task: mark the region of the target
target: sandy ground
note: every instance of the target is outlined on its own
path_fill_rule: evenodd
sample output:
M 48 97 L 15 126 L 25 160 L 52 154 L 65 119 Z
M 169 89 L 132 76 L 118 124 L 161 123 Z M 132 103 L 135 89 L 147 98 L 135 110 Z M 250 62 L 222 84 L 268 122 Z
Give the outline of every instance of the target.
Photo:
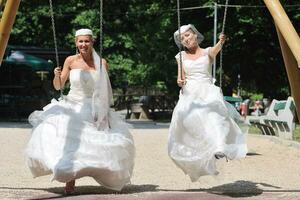
M 280 199 L 297 199 L 296 196 L 300 196 L 300 145 L 296 143 L 260 136 L 248 135 L 248 143 L 249 153 L 246 159 L 226 162 L 222 159 L 218 164 L 220 174 L 215 177 L 208 176 L 200 178 L 198 182 L 192 183 L 188 177 L 178 168 L 172 163 L 167 154 L 168 124 L 162 124 L 135 122 L 131 130 L 136 144 L 136 155 L 134 173 L 132 180 L 132 184 L 125 187 L 120 194 L 131 194 L 133 197 L 154 192 L 199 192 L 222 193 L 239 194 L 247 199 L 255 195 L 259 199 L 260 194 L 269 192 L 281 194 Z M 24 162 L 24 150 L 30 136 L 30 125 L 23 123 L 0 123 L 0 165 L 1 169 L 0 174 L 0 199 L 28 199 L 49 194 L 61 194 L 63 191 L 63 184 L 58 182 L 50 182 L 51 176 L 40 177 L 33 179 L 29 171 Z M 78 194 L 106 194 L 115 195 L 115 192 L 111 191 L 99 186 L 92 178 L 87 177 L 77 181 L 77 190 Z

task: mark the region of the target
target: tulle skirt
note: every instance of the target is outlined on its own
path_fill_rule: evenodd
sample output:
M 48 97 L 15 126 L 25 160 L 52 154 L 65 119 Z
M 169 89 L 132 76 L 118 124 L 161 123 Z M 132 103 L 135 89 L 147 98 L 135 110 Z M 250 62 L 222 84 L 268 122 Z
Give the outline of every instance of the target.
M 216 166 L 216 160 L 215 153 L 220 152 L 224 153 L 228 159 L 237 159 L 245 157 L 247 152 L 246 137 L 248 126 L 244 124 L 242 118 L 233 106 L 223 100 L 223 96 L 220 88 L 210 83 L 200 83 L 196 81 L 188 81 L 181 91 L 179 100 L 173 112 L 169 133 L 168 150 L 169 155 L 176 165 L 189 175 L 192 181 L 198 180 L 200 176 L 207 175 L 214 175 L 218 174 Z
M 27 164 L 34 177 L 53 174 L 52 180 L 56 180 L 62 182 L 66 182 L 86 176 L 91 176 L 100 184 L 108 188 L 115 190 L 121 190 L 124 185 L 129 183 L 133 170 L 135 149 L 132 137 L 128 129 L 128 125 L 121 120 L 117 113 L 111 111 L 109 114 L 109 121 L 110 129 L 103 131 L 97 130 L 91 115 L 91 98 L 83 99 L 79 101 L 66 96 L 63 100 L 57 101 L 55 99 L 49 104 L 43 108 L 43 111 L 35 111 L 29 117 L 29 121 L 33 127 L 31 137 L 26 150 L 26 158 Z

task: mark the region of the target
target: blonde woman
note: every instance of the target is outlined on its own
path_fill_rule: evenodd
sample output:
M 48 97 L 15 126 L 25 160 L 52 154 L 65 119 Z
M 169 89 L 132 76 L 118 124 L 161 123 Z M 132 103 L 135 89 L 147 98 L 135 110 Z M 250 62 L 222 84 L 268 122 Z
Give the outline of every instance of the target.
M 75 180 L 84 176 L 91 176 L 100 184 L 108 188 L 115 190 L 121 190 L 124 185 L 129 183 L 133 169 L 135 148 L 133 140 L 126 124 L 110 108 L 112 97 L 112 92 L 110 82 L 107 74 L 108 64 L 103 58 L 100 65 L 100 59 L 93 47 L 94 40 L 92 31 L 89 29 L 81 29 L 76 31 L 75 36 L 75 43 L 79 53 L 66 58 L 63 69 L 55 68 L 53 84 L 54 88 L 58 90 L 63 87 L 68 78 L 71 85 L 69 93 L 58 101 L 54 100 L 41 111 L 35 111 L 29 117 L 29 121 L 33 125 L 32 134 L 26 150 L 27 163 L 34 177 L 52 174 L 54 180 L 65 183 L 65 193 L 70 194 L 74 192 L 75 188 Z

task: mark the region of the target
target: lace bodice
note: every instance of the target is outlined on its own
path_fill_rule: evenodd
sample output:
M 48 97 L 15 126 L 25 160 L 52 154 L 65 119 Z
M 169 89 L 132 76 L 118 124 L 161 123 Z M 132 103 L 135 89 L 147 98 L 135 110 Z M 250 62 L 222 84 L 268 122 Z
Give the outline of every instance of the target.
M 70 72 L 70 90 L 68 96 L 76 97 L 87 98 L 92 97 L 93 94 L 95 81 L 96 71 L 92 70 L 74 69 L 73 68 Z
M 199 58 L 194 60 L 188 59 L 186 58 L 186 54 L 183 50 L 182 53 L 182 58 L 183 68 L 185 72 L 185 77 L 187 81 L 192 80 L 202 81 L 207 82 L 207 81 L 211 83 L 212 81 L 212 74 L 211 76 L 212 65 L 211 61 L 208 55 L 208 52 L 210 47 L 209 47 L 205 49 L 205 55 L 200 57 Z M 177 59 L 179 59 L 179 53 L 174 57 Z

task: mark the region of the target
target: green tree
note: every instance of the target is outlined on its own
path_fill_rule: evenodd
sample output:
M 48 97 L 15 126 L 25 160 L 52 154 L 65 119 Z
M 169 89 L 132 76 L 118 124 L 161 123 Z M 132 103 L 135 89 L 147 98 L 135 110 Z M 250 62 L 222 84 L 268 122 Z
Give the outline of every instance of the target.
M 104 0 L 103 44 L 104 50 L 103 55 L 108 61 L 110 65 L 110 75 L 114 88 L 120 88 L 125 90 L 127 86 L 142 86 L 145 92 L 150 88 L 156 85 L 166 85 L 168 93 L 176 96 L 179 89 L 176 84 L 177 68 L 174 56 L 179 52 L 173 40 L 173 34 L 177 27 L 176 0 L 163 1 L 159 0 L 148 1 L 140 0 Z M 264 6 L 263 1 L 249 0 L 230 0 L 229 4 L 241 4 L 247 6 L 257 5 L 262 7 L 229 7 L 227 17 L 225 31 L 228 38 L 223 50 L 223 91 L 225 95 L 230 95 L 232 90 L 237 87 L 237 75 L 241 74 L 241 88 L 249 93 L 261 93 L 266 97 L 285 98 L 290 92 L 275 28 L 273 21 L 268 11 Z M 22 1 L 10 39 L 9 44 L 46 47 L 53 48 L 53 43 L 48 0 L 42 0 L 36 1 L 28 0 Z M 95 35 L 99 36 L 99 1 L 85 0 L 62 0 L 53 2 L 55 17 L 58 46 L 62 48 L 75 49 L 74 40 L 74 33 L 77 28 L 87 27 L 93 29 Z M 201 45 L 202 47 L 211 46 L 213 42 L 213 7 L 194 9 L 186 9 L 181 11 L 181 24 L 193 23 L 206 38 Z M 211 6 L 215 3 L 224 4 L 225 0 L 214 1 L 210 0 L 181 0 L 181 7 Z M 300 27 L 300 6 L 291 6 L 284 8 L 299 33 Z M 218 7 L 218 30 L 220 33 L 223 17 L 224 7 Z M 294 0 L 282 1 L 283 6 L 297 4 Z M 100 37 L 96 38 L 95 48 L 99 49 Z

